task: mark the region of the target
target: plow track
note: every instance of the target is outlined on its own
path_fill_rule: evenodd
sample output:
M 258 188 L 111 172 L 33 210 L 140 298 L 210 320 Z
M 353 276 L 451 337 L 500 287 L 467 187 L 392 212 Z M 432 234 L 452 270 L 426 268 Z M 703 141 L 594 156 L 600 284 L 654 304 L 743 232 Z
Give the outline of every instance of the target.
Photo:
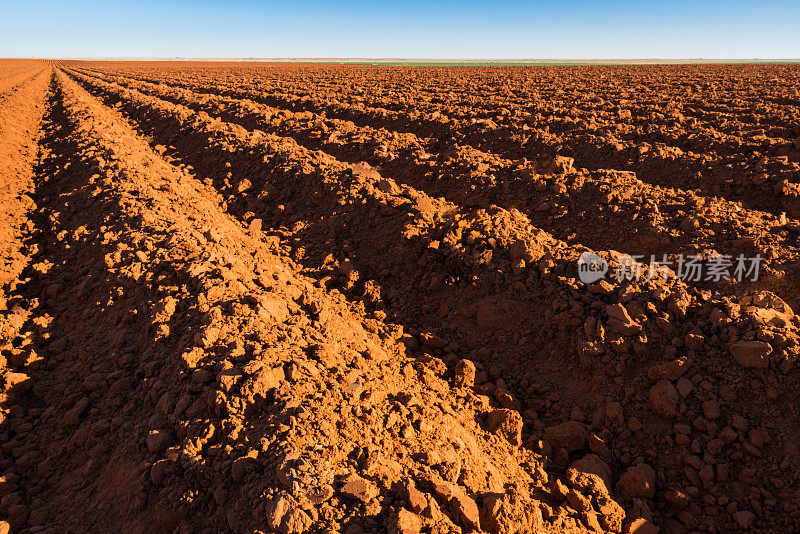
M 546 227 L 555 237 L 596 249 L 613 249 L 644 256 L 660 253 L 671 257 L 711 250 L 733 256 L 747 252 L 763 256 L 767 273 L 775 273 L 798 261 L 797 248 L 792 234 L 778 234 L 786 220 L 768 213 L 742 209 L 738 204 L 719 199 L 697 196 L 692 192 L 649 186 L 630 173 L 610 170 L 592 173 L 573 173 L 566 178 L 555 175 L 558 170 L 573 170 L 567 158 L 541 160 L 528 163 L 513 162 L 460 146 L 436 153 L 437 141 L 369 128 L 355 128 L 339 121 L 262 106 L 250 101 L 211 97 L 184 90 L 172 90 L 146 83 L 136 83 L 115 77 L 110 81 L 114 84 L 163 99 L 244 127 L 292 139 L 309 150 L 320 150 L 344 162 L 357 164 L 367 161 L 366 173 L 371 165 L 384 176 L 462 205 L 486 207 L 498 205 L 507 209 L 520 209 L 536 227 Z M 770 285 L 786 299 L 795 298 L 787 282 Z M 607 230 L 598 234 L 597 227 L 603 227 Z
M 504 85 L 519 86 L 517 99 L 496 90 L 501 77 L 478 83 L 494 106 L 483 110 L 480 97 L 467 103 L 444 96 L 436 106 L 420 106 L 420 97 L 408 88 L 397 92 L 410 103 L 404 110 L 384 109 L 386 100 L 372 97 L 373 88 L 359 81 L 332 92 L 313 81 L 293 94 L 291 71 L 287 80 L 272 79 L 260 72 L 248 74 L 241 83 L 235 78 L 221 82 L 214 69 L 177 76 L 162 76 L 150 69 L 145 73 L 134 69 L 133 78 L 239 99 L 250 99 L 283 109 L 312 112 L 366 126 L 436 138 L 446 145 L 461 144 L 511 159 L 538 156 L 572 155 L 578 166 L 594 170 L 611 168 L 636 172 L 640 179 L 651 184 L 697 190 L 706 196 L 722 196 L 766 212 L 775 209 L 774 195 L 787 197 L 783 210 L 795 210 L 793 186 L 784 191 L 783 182 L 798 183 L 797 170 L 782 160 L 797 135 L 795 93 L 763 103 L 757 95 L 730 83 L 720 91 L 719 104 L 712 107 L 698 84 L 709 74 L 665 73 L 666 84 L 632 74 L 623 77 L 622 86 L 592 87 L 610 73 L 580 72 L 577 82 L 564 81 L 556 74 L 537 80 L 533 76 Z M 728 67 L 746 83 L 765 83 L 765 74 L 748 75 L 735 72 L 736 67 Z M 791 87 L 796 73 L 788 71 L 785 79 L 770 79 L 770 86 L 779 82 L 778 88 Z M 630 99 L 633 91 L 641 90 L 646 96 L 639 102 Z M 763 159 L 754 166 L 754 156 Z M 327 76 L 339 78 L 335 70 Z
M 4 118 L 0 124 L 0 214 L 4 226 L 0 230 L 0 327 L 0 345 L 3 351 L 10 350 L 13 343 L 19 343 L 17 335 L 27 316 L 27 310 L 20 306 L 14 297 L 22 273 L 36 247 L 25 243 L 33 226 L 28 214 L 36 207 L 31 196 L 34 186 L 34 167 L 37 156 L 37 139 L 40 134 L 40 123 L 45 110 L 44 98 L 51 72 L 41 69 L 34 76 L 29 72 L 18 75 L 22 80 L 11 89 L 0 94 L 0 112 Z
M 353 88 L 330 77 L 329 67 L 284 73 L 276 68 L 68 63 L 0 69 L 0 80 L 22 77 L 0 100 L 10 167 L 1 167 L 4 211 L 15 226 L 3 239 L 3 325 L 0 515 L 15 532 L 111 531 L 156 532 L 592 532 L 795 531 L 800 525 L 797 497 L 799 319 L 795 318 L 799 223 L 792 212 L 793 148 L 762 181 L 728 190 L 713 172 L 698 180 L 658 177 L 645 166 L 591 152 L 557 117 L 599 116 L 597 100 L 578 101 L 576 113 L 554 114 L 548 142 L 519 144 L 525 113 L 556 110 L 564 94 L 544 89 L 534 98 L 497 78 L 438 73 L 457 84 L 453 91 L 414 73 L 419 92 L 390 101 L 407 90 L 376 71 L 353 77 Z M 762 256 L 762 279 L 749 283 L 692 283 L 673 276 L 583 284 L 576 274 L 580 254 L 592 251 L 616 269 L 627 255 L 711 253 Z M 730 111 L 734 99 L 702 108 L 688 104 L 699 119 Z M 774 112 L 770 135 L 793 135 L 790 116 Z M 669 160 L 684 173 L 694 172 L 699 156 Z M 698 147 L 709 154 L 727 150 L 721 136 Z M 773 103 L 781 110 L 795 97 L 776 88 Z M 720 88 L 738 74 L 708 70 Z M 660 131 L 648 143 L 676 144 L 669 131 Z M 514 116 L 495 131 L 483 119 Z M 272 88 L 271 92 L 244 89 L 247 79 Z M 653 103 L 633 104 L 635 118 Z M 383 76 L 372 94 L 362 88 Z M 742 124 L 763 122 L 745 114 Z

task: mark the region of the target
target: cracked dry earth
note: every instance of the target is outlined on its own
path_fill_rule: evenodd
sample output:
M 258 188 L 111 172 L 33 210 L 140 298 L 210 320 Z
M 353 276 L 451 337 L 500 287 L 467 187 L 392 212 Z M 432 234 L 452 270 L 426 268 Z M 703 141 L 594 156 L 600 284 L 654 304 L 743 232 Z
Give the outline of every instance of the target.
M 0 532 L 485 533 L 578 533 L 796 532 L 800 527 L 798 395 L 800 236 L 800 69 L 793 65 L 522 67 L 396 67 L 288 64 L 4 61 L 0 62 L 0 505 Z M 623 254 L 761 255 L 761 276 L 756 282 L 692 282 L 675 277 L 582 283 L 577 275 L 577 259 L 591 250 L 616 267 Z

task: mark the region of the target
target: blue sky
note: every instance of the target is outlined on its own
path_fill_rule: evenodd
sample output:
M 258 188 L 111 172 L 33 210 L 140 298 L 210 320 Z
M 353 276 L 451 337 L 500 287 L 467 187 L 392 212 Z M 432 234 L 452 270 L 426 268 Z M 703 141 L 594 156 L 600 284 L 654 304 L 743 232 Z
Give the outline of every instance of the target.
M 603 2 L 568 0 L 488 3 L 484 1 L 336 2 L 322 0 L 281 2 L 247 0 L 215 1 L 164 1 L 79 0 L 71 1 L 1 0 L 0 57 L 306 57 L 445 58 L 800 58 L 800 1 L 648 1 L 611 0 Z

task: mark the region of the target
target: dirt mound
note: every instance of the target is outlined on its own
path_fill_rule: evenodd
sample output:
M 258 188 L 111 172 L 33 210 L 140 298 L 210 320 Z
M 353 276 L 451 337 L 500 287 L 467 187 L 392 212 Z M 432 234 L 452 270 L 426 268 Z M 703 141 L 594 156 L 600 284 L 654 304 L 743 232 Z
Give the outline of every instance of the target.
M 21 371 L 6 374 L 8 451 L 25 450 L 6 464 L 4 510 L 13 526 L 105 530 L 122 525 L 134 530 L 190 529 L 296 532 L 328 528 L 355 531 L 473 530 L 502 531 L 519 528 L 584 531 L 579 514 L 570 514 L 550 495 L 540 456 L 519 447 L 522 422 L 518 412 L 496 409 L 471 393 L 470 362 L 463 362 L 455 390 L 442 378 L 448 367 L 439 359 L 406 356 L 402 327 L 365 316 L 342 298 L 298 274 L 290 259 L 280 256 L 280 242 L 250 231 L 220 210 L 213 190 L 164 162 L 114 116 L 60 76 L 54 87 L 38 172 L 48 178 L 37 186 L 40 253 L 48 258 L 33 265 L 34 276 L 21 292 L 42 297 L 31 303 L 31 344 L 20 349 Z M 624 513 L 604 492 L 608 514 L 598 516 L 619 530 Z M 77 499 L 86 504 L 80 509 L 67 505 Z M 75 308 L 76 300 L 94 304 Z

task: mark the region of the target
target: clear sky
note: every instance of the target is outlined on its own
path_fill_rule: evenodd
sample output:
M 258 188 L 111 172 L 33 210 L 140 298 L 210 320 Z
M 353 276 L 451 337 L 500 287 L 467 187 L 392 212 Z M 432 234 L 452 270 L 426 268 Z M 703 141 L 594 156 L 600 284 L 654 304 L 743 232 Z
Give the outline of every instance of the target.
M 280 1 L 233 0 L 229 1 L 0 0 L 0 57 L 324 57 L 393 58 L 800 58 L 800 0 L 724 1 L 610 0 L 593 2 L 573 0 L 491 2 L 468 0 L 423 0 L 387 2 L 304 0 Z

